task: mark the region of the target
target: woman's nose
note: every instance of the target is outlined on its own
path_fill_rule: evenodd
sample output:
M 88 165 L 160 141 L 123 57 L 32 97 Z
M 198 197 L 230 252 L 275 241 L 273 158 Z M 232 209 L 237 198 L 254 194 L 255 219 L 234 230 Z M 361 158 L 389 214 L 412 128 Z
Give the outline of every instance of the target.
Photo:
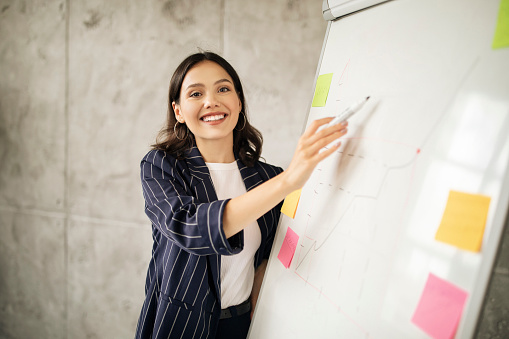
M 214 94 L 208 94 L 205 99 L 205 103 L 204 103 L 206 108 L 218 107 L 220 105 L 218 100 Z

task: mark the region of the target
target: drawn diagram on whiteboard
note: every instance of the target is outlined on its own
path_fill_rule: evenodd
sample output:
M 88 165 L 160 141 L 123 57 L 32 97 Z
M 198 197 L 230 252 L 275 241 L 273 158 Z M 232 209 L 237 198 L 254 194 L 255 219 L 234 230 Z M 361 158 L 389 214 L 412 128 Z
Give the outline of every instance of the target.
M 298 212 L 305 215 L 301 218 L 306 224 L 295 257 L 296 262 L 294 273 L 325 297 L 334 307 L 355 319 L 361 313 L 381 311 L 372 307 L 374 300 L 380 299 L 378 305 L 382 304 L 383 293 L 378 293 L 390 271 L 391 256 L 398 240 L 401 222 L 400 217 L 406 203 L 407 195 L 411 185 L 414 165 L 419 153 L 417 148 L 389 141 L 365 138 L 346 138 L 342 147 L 336 154 L 319 166 L 310 179 L 301 196 L 303 206 L 309 206 L 306 210 Z M 321 258 L 325 258 L 335 266 L 320 265 Z M 402 192 L 395 204 L 393 192 Z M 386 195 L 391 195 L 391 199 L 384 199 Z M 330 209 L 334 209 L 334 213 L 329 213 Z M 363 308 L 363 304 L 371 306 Z M 391 200 L 390 204 L 383 203 Z M 368 298 L 369 302 L 362 300 Z

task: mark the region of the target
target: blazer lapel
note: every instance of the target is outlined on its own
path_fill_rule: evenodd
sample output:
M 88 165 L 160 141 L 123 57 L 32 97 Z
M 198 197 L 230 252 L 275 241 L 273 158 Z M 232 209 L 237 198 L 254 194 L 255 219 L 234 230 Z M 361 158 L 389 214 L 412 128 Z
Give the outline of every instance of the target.
M 189 171 L 192 178 L 190 185 L 197 197 L 199 201 L 204 202 L 210 202 L 218 200 L 209 171 L 200 152 L 195 145 L 190 151 L 186 159 Z
M 240 159 L 237 158 L 237 164 L 243 180 L 247 191 L 249 191 L 262 183 L 263 181 L 257 170 L 253 167 L 248 167 L 243 164 Z
M 190 186 L 194 194 L 200 202 L 212 202 L 218 200 L 216 192 L 211 178 L 210 173 L 200 152 L 196 146 L 194 146 L 187 155 L 186 160 L 189 171 L 192 178 L 191 181 Z M 210 269 L 210 275 L 209 284 L 212 284 L 217 300 L 221 301 L 220 278 L 220 270 L 221 264 L 220 259 L 220 255 L 209 255 L 207 257 L 208 265 Z

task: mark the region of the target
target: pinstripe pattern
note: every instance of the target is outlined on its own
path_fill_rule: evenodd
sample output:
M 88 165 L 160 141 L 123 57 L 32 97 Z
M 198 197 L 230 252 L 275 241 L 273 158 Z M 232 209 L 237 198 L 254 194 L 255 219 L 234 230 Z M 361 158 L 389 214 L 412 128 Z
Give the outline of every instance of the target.
M 184 160 L 178 160 L 162 151 L 151 150 L 141 161 L 141 178 L 143 193 L 145 200 L 145 211 L 152 224 L 153 249 L 147 275 L 145 289 L 146 297 L 139 319 L 135 338 L 214 338 L 220 313 L 220 256 L 239 253 L 243 248 L 243 231 L 227 239 L 222 229 L 222 218 L 227 200 L 218 200 L 206 165 L 198 149 L 195 146 Z M 259 265 L 264 258 L 268 258 L 279 218 L 280 204 L 257 220 L 262 238 L 261 244 L 255 256 L 255 266 Z M 282 169 L 258 161 L 253 167 L 247 167 L 237 158 L 237 163 L 245 185 L 248 191 L 280 173 Z

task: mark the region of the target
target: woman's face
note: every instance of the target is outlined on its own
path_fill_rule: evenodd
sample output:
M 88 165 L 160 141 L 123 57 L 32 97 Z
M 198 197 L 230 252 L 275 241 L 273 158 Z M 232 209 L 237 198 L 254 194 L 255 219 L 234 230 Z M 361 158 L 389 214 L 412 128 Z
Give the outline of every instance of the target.
M 233 143 L 233 130 L 237 123 L 242 106 L 241 102 L 234 87 L 233 80 L 223 68 L 214 62 L 210 61 L 204 61 L 197 64 L 188 71 L 183 81 L 180 93 L 180 104 L 172 103 L 177 120 L 181 123 L 185 123 L 189 129 L 194 135 L 198 147 L 207 143 L 213 143 L 226 146 L 231 147 Z

